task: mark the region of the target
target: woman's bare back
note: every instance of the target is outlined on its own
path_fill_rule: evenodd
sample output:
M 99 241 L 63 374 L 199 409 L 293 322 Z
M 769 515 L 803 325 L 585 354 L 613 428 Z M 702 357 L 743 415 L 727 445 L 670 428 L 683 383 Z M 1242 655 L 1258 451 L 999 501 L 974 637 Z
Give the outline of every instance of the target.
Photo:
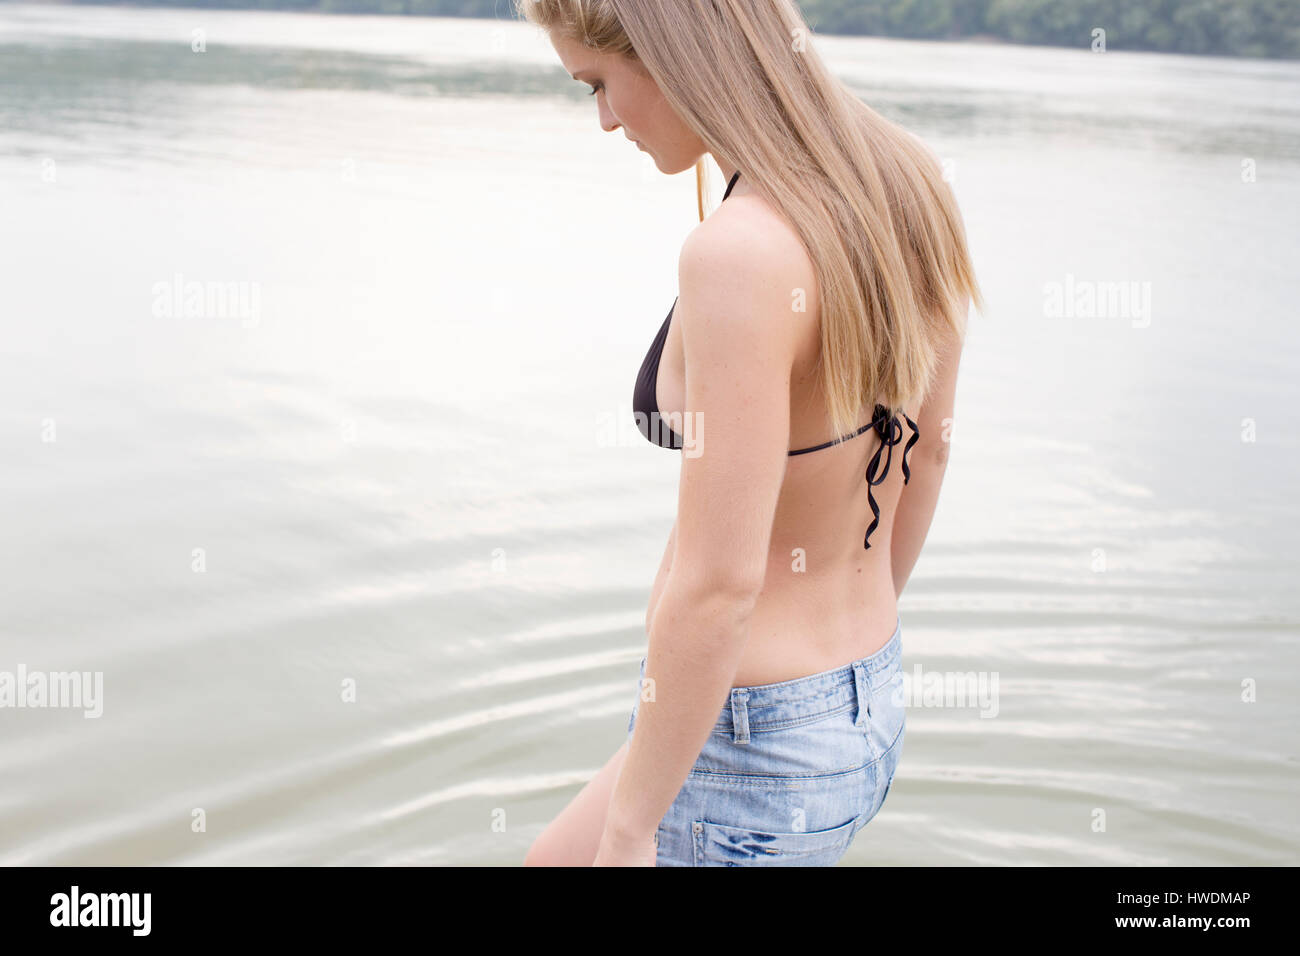
M 764 585 L 750 618 L 750 633 L 733 683 L 738 686 L 779 682 L 834 668 L 875 652 L 892 636 L 897 622 L 897 603 L 890 557 L 893 520 L 903 485 L 901 445 L 884 451 L 880 467 L 891 461 L 886 479 L 871 489 L 881 514 L 866 550 L 862 539 L 873 517 L 867 498 L 866 468 L 881 441 L 873 429 L 860 435 L 824 449 L 789 457 L 774 519 Z M 803 312 L 792 310 L 792 321 L 800 323 L 800 349 L 793 366 L 790 387 L 790 449 L 807 448 L 829 440 L 826 404 L 813 374 L 820 348 L 820 311 L 815 272 L 808 261 Z M 656 392 L 661 413 L 670 419 L 682 411 L 685 388 L 685 361 L 680 330 L 674 322 L 669 328 L 659 366 Z M 791 229 L 759 197 L 738 188 L 710 217 L 711 228 L 727 228 L 723 213 L 734 214 L 735 229 Z M 660 565 L 647 614 L 650 623 L 672 560 L 675 528 Z M 866 424 L 871 414 L 865 411 L 858 425 Z

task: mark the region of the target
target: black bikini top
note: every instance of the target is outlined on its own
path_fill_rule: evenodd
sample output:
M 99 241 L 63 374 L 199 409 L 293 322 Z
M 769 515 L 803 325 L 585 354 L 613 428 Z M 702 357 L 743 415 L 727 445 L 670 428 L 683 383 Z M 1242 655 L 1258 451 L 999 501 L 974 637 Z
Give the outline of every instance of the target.
M 673 305 L 644 359 L 634 387 L 633 406 L 638 428 L 648 440 L 663 447 L 677 450 L 683 448 L 683 441 L 661 414 L 657 402 L 657 377 L 662 353 L 676 303 L 675 299 Z M 788 451 L 790 456 L 814 452 L 854 438 L 873 428 L 881 440 L 866 469 L 868 501 L 874 516 L 864 538 L 864 549 L 870 549 L 869 537 L 878 525 L 880 512 L 871 490 L 887 478 L 892 458 L 892 448 L 902 442 L 903 430 L 897 413 L 891 414 L 883 404 L 875 404 L 872 420 L 853 433 L 811 447 Z M 914 432 L 902 451 L 902 467 L 905 485 L 911 479 L 907 454 L 919 439 L 919 431 L 916 424 L 904 412 L 903 417 Z M 739 176 L 738 170 L 731 178 L 723 197 L 723 202 L 729 196 Z M 884 470 L 880 470 L 881 452 L 886 452 Z

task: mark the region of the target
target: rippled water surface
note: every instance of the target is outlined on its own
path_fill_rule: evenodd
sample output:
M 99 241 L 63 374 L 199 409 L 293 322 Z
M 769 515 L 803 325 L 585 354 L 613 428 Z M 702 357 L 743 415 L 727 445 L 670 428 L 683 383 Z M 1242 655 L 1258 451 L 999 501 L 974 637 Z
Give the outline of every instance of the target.
M 485 21 L 0 5 L 0 251 L 5 287 L 0 374 L 0 670 L 103 672 L 102 716 L 51 708 L 0 709 L 0 863 L 518 864 L 535 835 L 623 741 L 644 645 L 644 608 L 674 512 L 679 458 L 645 443 L 630 418 L 633 377 L 675 294 L 677 251 L 695 219 L 694 176 L 664 177 L 620 135 L 602 134 L 592 105 L 531 26 Z M 997 673 L 999 711 L 914 706 L 890 798 L 843 863 L 1230 864 L 1298 860 L 1297 599 L 1297 214 L 1300 210 L 1300 64 L 825 37 L 823 55 L 868 102 L 922 135 L 949 164 L 989 302 L 963 357 L 951 464 L 928 543 L 900 604 L 906 671 Z M 1143 314 L 1049 315 L 1050 289 L 1130 282 L 1150 296 Z M 189 284 L 234 291 L 186 309 Z

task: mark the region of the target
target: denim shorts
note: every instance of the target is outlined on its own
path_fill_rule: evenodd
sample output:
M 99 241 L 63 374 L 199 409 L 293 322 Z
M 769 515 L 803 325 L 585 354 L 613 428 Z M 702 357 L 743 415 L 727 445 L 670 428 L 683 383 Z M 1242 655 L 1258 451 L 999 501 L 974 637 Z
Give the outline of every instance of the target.
M 901 618 L 891 638 L 875 653 L 835 669 L 783 682 L 733 688 L 710 736 L 656 832 L 657 866 L 830 866 L 845 854 L 859 830 L 881 810 L 902 752 L 905 719 L 901 657 Z M 646 660 L 643 656 L 637 696 L 627 730 L 631 739 L 644 684 Z

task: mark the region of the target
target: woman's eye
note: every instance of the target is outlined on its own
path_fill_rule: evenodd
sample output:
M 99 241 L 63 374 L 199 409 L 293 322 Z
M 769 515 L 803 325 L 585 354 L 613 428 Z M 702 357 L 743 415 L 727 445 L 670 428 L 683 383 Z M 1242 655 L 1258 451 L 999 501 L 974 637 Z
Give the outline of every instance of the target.
M 589 95 L 594 95 L 601 89 L 603 89 L 603 85 L 599 85 L 592 87 L 591 91 Z

